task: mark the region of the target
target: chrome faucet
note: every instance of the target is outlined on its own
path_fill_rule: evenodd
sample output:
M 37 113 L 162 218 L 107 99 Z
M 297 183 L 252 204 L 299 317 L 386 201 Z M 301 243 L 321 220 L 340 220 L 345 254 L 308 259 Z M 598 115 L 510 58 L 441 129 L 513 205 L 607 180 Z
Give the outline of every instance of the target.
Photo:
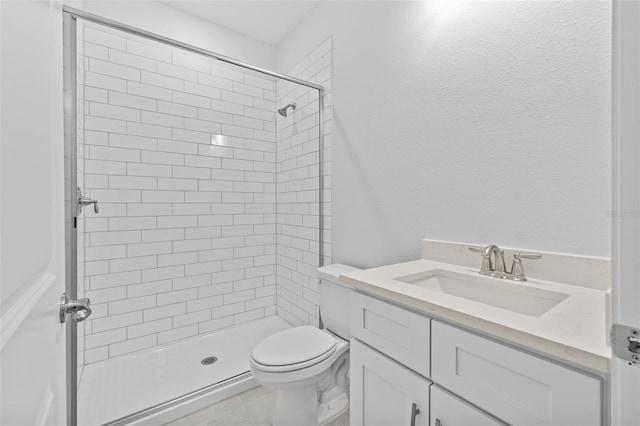
M 482 259 L 483 257 L 480 274 L 501 278 L 506 278 L 506 273 L 504 259 L 504 251 L 495 245 L 488 245 L 483 249 L 479 247 L 469 247 L 469 250 L 476 252 L 482 253 Z M 492 262 L 492 256 L 494 260 Z
M 468 249 L 482 254 L 482 264 L 479 273 L 485 275 L 500 278 L 504 278 L 516 281 L 527 281 L 524 272 L 521 259 L 540 259 L 543 255 L 536 253 L 525 253 L 515 252 L 510 273 L 506 271 L 504 260 L 504 251 L 495 245 L 489 245 L 484 248 L 472 246 Z

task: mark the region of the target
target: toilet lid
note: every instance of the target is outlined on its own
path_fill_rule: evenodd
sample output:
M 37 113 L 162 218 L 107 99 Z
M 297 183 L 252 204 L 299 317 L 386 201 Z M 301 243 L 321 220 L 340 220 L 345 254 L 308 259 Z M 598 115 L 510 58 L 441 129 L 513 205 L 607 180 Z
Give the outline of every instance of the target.
M 323 355 L 335 349 L 337 341 L 330 335 L 312 326 L 302 326 L 279 332 L 261 341 L 254 349 L 252 355 L 253 359 L 258 363 L 267 366 L 281 366 L 299 364 L 317 358 L 321 361 Z

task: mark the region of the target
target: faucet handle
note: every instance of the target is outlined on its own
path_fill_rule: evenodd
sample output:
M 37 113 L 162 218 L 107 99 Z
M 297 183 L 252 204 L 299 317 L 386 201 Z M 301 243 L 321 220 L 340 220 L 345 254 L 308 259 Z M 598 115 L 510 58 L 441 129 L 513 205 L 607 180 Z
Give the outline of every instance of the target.
M 509 278 L 516 281 L 527 281 L 526 277 L 525 277 L 523 265 L 521 259 L 538 259 L 542 258 L 542 255 L 538 253 L 525 253 L 515 252 L 511 270 L 511 275 Z
M 542 254 L 536 253 L 521 253 L 517 252 L 514 254 L 514 258 L 521 259 L 521 258 L 528 259 L 538 259 L 542 258 Z
M 493 266 L 492 266 L 490 257 L 485 257 L 484 254 L 484 250 L 486 249 L 479 247 L 475 246 L 471 246 L 467 249 L 474 252 L 480 253 L 483 257 L 481 266 L 480 273 L 484 274 L 493 270 Z
M 486 248 L 484 247 L 473 246 L 469 246 L 468 249 L 469 250 L 473 252 L 475 252 L 483 254 Z M 504 254 L 504 250 L 503 249 L 499 249 L 500 253 L 503 254 Z

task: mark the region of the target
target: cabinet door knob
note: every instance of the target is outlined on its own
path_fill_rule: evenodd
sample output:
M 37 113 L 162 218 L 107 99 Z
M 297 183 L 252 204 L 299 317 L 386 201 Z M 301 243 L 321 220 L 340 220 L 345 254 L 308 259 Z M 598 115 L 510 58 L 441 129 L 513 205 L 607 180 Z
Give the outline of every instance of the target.
M 416 417 L 420 412 L 420 411 L 417 407 L 416 403 L 414 403 L 412 404 L 411 415 L 411 426 L 415 426 Z

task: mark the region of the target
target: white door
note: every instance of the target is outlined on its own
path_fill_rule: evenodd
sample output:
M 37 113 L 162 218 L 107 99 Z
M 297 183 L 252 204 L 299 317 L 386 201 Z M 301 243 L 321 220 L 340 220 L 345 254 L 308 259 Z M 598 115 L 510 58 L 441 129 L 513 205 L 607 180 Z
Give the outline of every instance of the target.
M 614 0 L 613 38 L 613 205 L 612 216 L 613 224 L 612 273 L 612 322 L 640 329 L 640 1 Z M 632 365 L 614 356 L 611 362 L 611 425 L 640 425 L 640 364 Z
M 396 425 L 427 426 L 429 422 L 429 388 L 431 383 L 417 374 L 397 363 L 357 340 L 352 339 L 350 347 L 351 402 L 350 413 L 350 425 L 355 426 L 387 426 Z
M 431 419 L 430 426 L 503 426 L 504 424 L 491 417 L 485 413 L 454 396 L 434 385 L 431 388 Z
M 0 303 L 1 313 L 0 346 L 1 366 L 0 425 L 64 425 L 66 421 L 65 326 L 59 322 L 58 299 L 65 289 L 64 238 L 63 152 L 62 17 L 60 3 L 52 1 L 8 2 L 0 0 L 0 130 Z

